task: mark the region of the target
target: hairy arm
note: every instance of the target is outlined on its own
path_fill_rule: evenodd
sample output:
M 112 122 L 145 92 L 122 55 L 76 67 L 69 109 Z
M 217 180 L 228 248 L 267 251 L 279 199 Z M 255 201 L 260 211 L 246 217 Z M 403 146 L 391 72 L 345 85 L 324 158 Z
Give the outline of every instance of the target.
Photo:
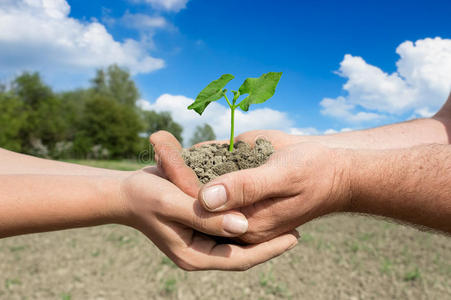
M 353 150 L 352 161 L 349 169 L 352 194 L 349 207 L 349 211 L 380 215 L 440 230 L 451 233 L 451 146 L 434 144 L 418 146 L 404 149 L 380 150 Z
M 389 149 L 410 147 L 422 144 L 429 144 L 433 143 L 442 144 L 449 144 L 450 139 L 449 132 L 451 132 L 451 93 L 449 98 L 440 110 L 431 118 L 418 119 L 384 126 L 370 129 L 320 136 L 308 136 L 298 137 L 299 141 L 310 142 L 317 142 L 330 147 L 342 148 L 367 149 Z
M 422 144 L 429 144 L 433 143 L 444 144 L 448 144 L 448 137 L 446 128 L 443 122 L 434 118 L 428 118 L 424 119 L 418 119 L 395 124 L 388 125 L 375 128 L 341 133 L 321 136 L 307 136 L 298 138 L 302 141 L 317 142 L 330 147 L 339 148 L 364 149 L 385 149 L 404 148 Z

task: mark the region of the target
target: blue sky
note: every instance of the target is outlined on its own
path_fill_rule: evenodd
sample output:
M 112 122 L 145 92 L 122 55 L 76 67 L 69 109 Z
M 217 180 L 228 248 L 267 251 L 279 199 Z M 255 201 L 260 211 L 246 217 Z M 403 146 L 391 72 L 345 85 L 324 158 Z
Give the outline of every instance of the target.
M 438 108 L 451 88 L 451 77 L 434 79 L 434 74 L 443 74 L 443 68 L 451 65 L 451 1 L 268 1 L 240 0 L 222 1 L 200 0 L 129 0 L 107 1 L 22 0 L 18 2 L 42 1 L 44 9 L 48 9 L 48 3 L 69 14 L 63 16 L 66 21 L 72 19 L 84 26 L 94 23 L 100 23 L 113 40 L 123 45 L 131 38 L 138 46 L 143 60 L 131 63 L 125 57 L 122 61 L 124 65 L 137 70 L 134 77 L 145 100 L 149 102 L 148 108 L 160 110 L 167 106 L 167 102 L 155 103 L 164 94 L 194 98 L 207 83 L 226 72 L 237 76 L 229 85 L 237 88 L 246 77 L 255 77 L 269 71 L 283 71 L 283 75 L 275 96 L 266 103 L 250 109 L 271 109 L 258 117 L 265 119 L 270 118 L 272 110 L 282 113 L 279 126 L 275 123 L 261 124 L 296 133 L 324 133 L 327 129 L 361 128 L 374 126 L 413 117 L 426 116 Z M 22 69 L 38 69 L 57 90 L 86 84 L 97 64 L 82 61 L 83 68 L 74 67 L 46 57 L 49 61 L 46 67 L 34 62 L 14 64 L 0 59 L 0 65 L 8 63 L 8 68 L 0 72 L 0 76 L 7 79 Z M 160 65 L 139 70 L 146 55 L 160 60 Z M 15 46 L 10 37 L 1 38 L 2 24 L 0 20 L 0 46 Z M 5 7 L 18 5 L 12 1 L 5 0 L 3 14 L 14 14 Z M 29 14 L 39 14 L 40 7 L 35 5 Z M 431 55 L 440 59 L 430 62 Z M 165 101 L 177 101 L 167 96 Z M 212 114 L 207 120 L 215 119 Z M 115 61 L 113 57 L 106 62 Z

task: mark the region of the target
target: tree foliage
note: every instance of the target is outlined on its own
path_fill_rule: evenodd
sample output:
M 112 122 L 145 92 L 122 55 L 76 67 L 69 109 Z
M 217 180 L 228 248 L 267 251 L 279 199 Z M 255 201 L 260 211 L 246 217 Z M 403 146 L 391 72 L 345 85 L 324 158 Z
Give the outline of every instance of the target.
M 139 98 L 139 92 L 134 82 L 131 78 L 129 72 L 121 68 L 116 65 L 111 65 L 105 70 L 101 69 L 97 71 L 96 77 L 92 81 L 94 92 L 115 99 L 119 103 L 126 105 L 130 107 L 135 107 L 136 102 Z
M 169 113 L 158 113 L 151 111 L 143 111 L 135 105 L 139 96 L 139 92 L 129 73 L 115 65 L 99 70 L 91 81 L 92 87 L 56 93 L 44 82 L 39 74 L 26 72 L 16 77 L 9 86 L 0 85 L 0 147 L 33 155 L 57 158 L 67 157 L 88 158 L 127 158 L 135 157 L 148 143 L 144 135 L 160 130 L 167 130 L 171 132 L 181 141 L 182 127 L 174 121 Z
M 75 143 L 77 146 L 77 152 L 85 156 L 95 147 L 104 152 L 106 157 L 111 158 L 117 158 L 126 157 L 140 150 L 136 148 L 139 143 L 139 134 L 142 129 L 142 124 L 137 113 L 134 109 L 105 96 L 100 94 L 96 94 L 86 102 L 83 116 L 78 133 L 75 138 Z
M 38 73 L 28 73 L 26 72 L 16 78 L 13 82 L 11 92 L 12 96 L 20 100 L 25 114 L 26 120 L 20 130 L 21 145 L 24 152 L 32 154 L 47 156 L 53 152 L 57 142 L 64 139 L 66 124 L 60 113 L 62 109 L 60 101 L 49 86 L 44 83 Z M 47 148 L 42 154 L 37 147 L 38 144 L 44 144 Z
M 196 126 L 195 132 L 190 140 L 190 145 L 194 145 L 201 142 L 215 140 L 216 136 L 214 132 L 212 127 L 208 124 L 204 124 L 203 126 Z
M 180 143 L 183 143 L 182 133 L 183 129 L 182 126 L 175 122 L 172 118 L 169 112 L 164 112 L 158 113 L 154 111 L 144 111 L 143 113 L 145 125 L 147 136 L 160 130 L 164 130 L 168 131 L 173 134 Z
M 0 92 L 0 144 L 5 148 L 9 149 L 13 151 L 22 151 L 22 145 L 20 137 L 20 133 L 23 128 L 25 124 L 26 114 L 24 111 L 24 106 L 17 97 L 13 97 L 3 92 Z

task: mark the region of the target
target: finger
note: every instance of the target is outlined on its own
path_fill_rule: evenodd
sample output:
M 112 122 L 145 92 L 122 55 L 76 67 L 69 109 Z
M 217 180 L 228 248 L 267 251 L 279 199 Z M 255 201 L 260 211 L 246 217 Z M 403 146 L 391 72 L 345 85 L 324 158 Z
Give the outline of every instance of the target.
M 257 244 L 271 239 L 296 228 L 304 222 L 298 218 L 294 217 L 296 210 L 292 210 L 295 205 L 293 202 L 283 200 L 275 202 L 264 200 L 253 205 L 243 208 L 242 212 L 248 219 L 249 226 L 247 232 L 241 236 L 237 237 L 238 241 L 247 244 Z M 271 209 L 259 208 L 260 204 L 266 205 Z M 255 210 L 249 214 L 249 213 L 255 206 Z M 289 205 L 284 206 L 285 203 Z M 279 211 L 280 208 L 283 211 Z
M 234 237 L 244 234 L 248 228 L 248 222 L 245 216 L 241 213 L 237 211 L 230 211 L 222 213 L 213 213 L 205 210 L 197 199 L 192 198 L 181 192 L 171 198 L 171 206 L 162 213 L 168 219 L 187 226 L 201 232 L 211 235 L 229 237 Z
M 286 168 L 278 168 L 275 162 L 270 162 L 272 157 L 269 162 L 259 167 L 255 168 L 237 171 L 223 175 L 213 180 L 202 187 L 198 196 L 204 208 L 210 211 L 225 211 L 233 208 L 244 207 L 264 199 L 284 197 L 291 196 L 289 192 L 292 188 L 293 182 L 290 183 L 287 173 Z
M 286 251 L 292 248 L 297 244 L 298 240 L 294 233 L 288 233 L 277 237 L 269 241 L 254 245 L 244 246 L 229 244 L 223 244 L 215 245 L 207 252 L 205 252 L 207 244 L 205 239 L 194 239 L 190 247 L 192 250 L 192 263 L 197 269 L 210 270 L 228 270 L 243 271 L 280 255 Z
M 178 186 L 181 190 L 191 196 L 196 197 L 200 188 L 201 184 L 193 170 L 186 165 L 181 155 L 182 148 L 180 144 L 174 136 L 168 132 L 164 131 L 159 131 L 151 135 L 150 141 L 154 148 L 159 161 L 158 162 L 159 167 L 171 182 Z
M 255 144 L 256 140 L 262 138 L 267 140 L 271 140 L 271 137 L 275 134 L 280 133 L 280 131 L 276 130 L 254 130 L 252 131 L 246 132 L 236 136 L 235 140 L 238 141 L 242 141 L 252 145 Z
M 287 134 L 281 131 L 277 130 L 254 130 L 252 131 L 246 132 L 239 135 L 234 139 L 237 141 L 242 141 L 247 143 L 251 145 L 254 145 L 258 139 L 263 139 L 271 142 L 273 146 L 276 150 L 280 149 L 287 145 L 293 144 L 293 136 Z

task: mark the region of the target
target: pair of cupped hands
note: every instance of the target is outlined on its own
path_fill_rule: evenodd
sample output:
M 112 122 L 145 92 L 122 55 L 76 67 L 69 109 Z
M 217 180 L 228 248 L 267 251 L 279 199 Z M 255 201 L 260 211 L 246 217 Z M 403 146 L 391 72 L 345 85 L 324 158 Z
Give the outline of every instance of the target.
M 265 164 L 257 168 L 242 170 L 221 176 L 204 185 L 199 182 L 194 172 L 185 164 L 181 155 L 182 146 L 169 132 L 161 131 L 150 136 L 150 141 L 156 151 L 157 166 L 148 167 L 130 174 L 123 180 L 121 190 L 128 213 L 127 224 L 143 232 L 170 258 L 181 268 L 187 270 L 245 270 L 279 255 L 292 248 L 297 244 L 299 235 L 295 229 L 300 225 L 322 215 L 344 210 L 347 204 L 348 192 L 345 168 L 340 166 L 347 163 L 339 151 L 317 144 L 301 142 L 300 137 L 277 131 L 251 131 L 238 136 L 235 141 L 243 141 L 253 145 L 257 138 L 264 138 L 272 142 L 275 152 Z M 227 238 L 218 240 L 217 236 Z

